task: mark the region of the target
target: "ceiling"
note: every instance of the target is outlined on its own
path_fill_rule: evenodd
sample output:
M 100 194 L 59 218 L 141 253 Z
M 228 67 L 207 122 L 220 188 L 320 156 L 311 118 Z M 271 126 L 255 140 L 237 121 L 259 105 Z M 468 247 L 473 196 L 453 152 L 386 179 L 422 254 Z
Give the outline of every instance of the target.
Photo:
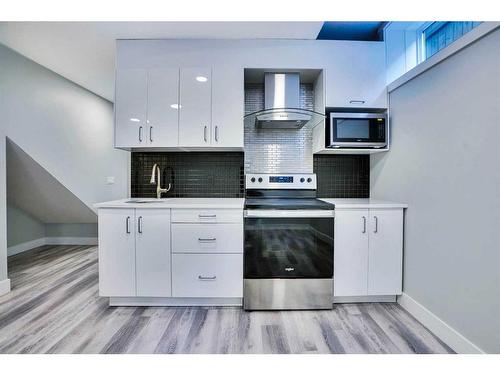
M 316 39 L 373 40 L 373 31 L 379 27 L 380 22 L 323 22 L 316 22 L 0 22 L 0 42 L 30 59 L 108 100 L 113 101 L 114 93 L 115 45 L 116 39 L 260 39 L 264 38 L 277 39 Z

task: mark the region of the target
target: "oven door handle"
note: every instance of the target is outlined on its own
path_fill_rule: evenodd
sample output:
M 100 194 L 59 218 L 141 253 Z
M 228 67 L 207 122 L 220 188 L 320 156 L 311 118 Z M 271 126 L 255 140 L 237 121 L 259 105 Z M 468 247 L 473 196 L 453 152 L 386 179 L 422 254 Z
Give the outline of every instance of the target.
M 253 210 L 244 210 L 244 218 L 333 218 L 335 215 L 334 210 L 262 210 L 257 209 Z

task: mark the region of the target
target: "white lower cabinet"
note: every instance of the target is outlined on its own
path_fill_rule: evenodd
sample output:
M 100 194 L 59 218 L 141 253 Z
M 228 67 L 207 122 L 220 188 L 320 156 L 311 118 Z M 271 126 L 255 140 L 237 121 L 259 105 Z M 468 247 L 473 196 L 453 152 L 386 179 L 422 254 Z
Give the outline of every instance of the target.
M 177 223 L 172 225 L 172 248 L 174 253 L 238 253 L 242 252 L 243 236 L 243 223 L 213 224 L 191 224 Z
M 334 276 L 334 296 L 339 297 L 364 296 L 378 296 L 399 295 L 402 291 L 403 218 L 403 209 L 394 209 L 337 209 L 335 220 Z
M 112 297 L 142 297 L 135 300 L 152 297 L 209 298 L 242 298 L 243 290 L 243 211 L 239 209 L 212 209 L 208 210 L 186 209 L 118 208 L 99 208 L 99 291 L 101 296 Z
M 241 298 L 243 289 L 243 259 L 242 254 L 173 254 L 172 274 L 173 292 L 173 297 L 206 297 Z
M 142 297 L 167 297 L 171 296 L 171 259 L 170 236 L 170 210 L 142 209 L 136 209 L 135 215 L 137 223 L 136 240 L 136 295 Z
M 99 210 L 99 291 L 101 296 L 120 297 L 171 297 L 170 236 L 170 209 L 138 209 L 104 208 Z
M 135 209 L 108 209 L 104 208 L 99 210 L 99 224 L 98 228 L 99 246 L 99 294 L 102 296 L 114 296 L 118 297 L 135 296 L 136 291 L 135 280 Z

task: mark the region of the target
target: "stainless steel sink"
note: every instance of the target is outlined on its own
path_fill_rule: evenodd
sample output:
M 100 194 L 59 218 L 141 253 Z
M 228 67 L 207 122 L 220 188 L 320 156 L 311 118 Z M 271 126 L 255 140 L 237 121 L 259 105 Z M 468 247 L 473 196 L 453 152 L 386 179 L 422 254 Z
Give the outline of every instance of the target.
M 136 204 L 143 204 L 156 203 L 160 203 L 170 200 L 168 199 L 158 199 L 153 198 L 149 199 L 133 199 L 126 201 L 125 202 L 125 203 Z

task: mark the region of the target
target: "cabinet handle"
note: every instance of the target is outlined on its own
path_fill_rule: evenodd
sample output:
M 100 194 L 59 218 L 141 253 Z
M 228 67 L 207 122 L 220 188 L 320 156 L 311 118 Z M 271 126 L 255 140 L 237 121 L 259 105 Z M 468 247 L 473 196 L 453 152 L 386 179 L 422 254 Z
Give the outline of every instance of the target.
M 207 142 L 207 126 L 204 126 L 204 141 Z
M 150 142 L 153 142 L 152 135 L 152 131 L 153 127 L 151 126 L 150 125 L 149 138 Z
M 199 275 L 198 278 L 199 280 L 206 281 L 212 281 L 216 280 L 216 276 L 215 275 L 213 276 L 209 276 L 211 277 Z
M 199 218 L 216 218 L 217 215 L 216 214 L 210 215 L 205 215 L 199 214 L 199 216 L 198 214 Z
M 374 233 L 377 233 L 378 231 L 378 220 L 377 216 L 374 216 L 375 226 Z
M 365 101 L 363 100 L 350 100 L 349 103 L 352 104 L 365 104 Z
M 129 234 L 130 234 L 130 217 L 129 215 L 126 219 L 126 233 Z
M 142 216 L 139 216 L 138 221 L 138 233 L 142 233 L 141 234 L 143 233 L 142 228 Z
M 201 242 L 212 242 L 216 241 L 216 238 L 198 238 L 198 241 Z
M 363 218 L 363 229 L 362 233 L 366 233 L 366 218 L 365 216 L 361 217 Z
M 139 142 L 142 142 L 142 126 L 139 126 Z
M 215 126 L 215 141 L 218 142 L 218 126 Z

